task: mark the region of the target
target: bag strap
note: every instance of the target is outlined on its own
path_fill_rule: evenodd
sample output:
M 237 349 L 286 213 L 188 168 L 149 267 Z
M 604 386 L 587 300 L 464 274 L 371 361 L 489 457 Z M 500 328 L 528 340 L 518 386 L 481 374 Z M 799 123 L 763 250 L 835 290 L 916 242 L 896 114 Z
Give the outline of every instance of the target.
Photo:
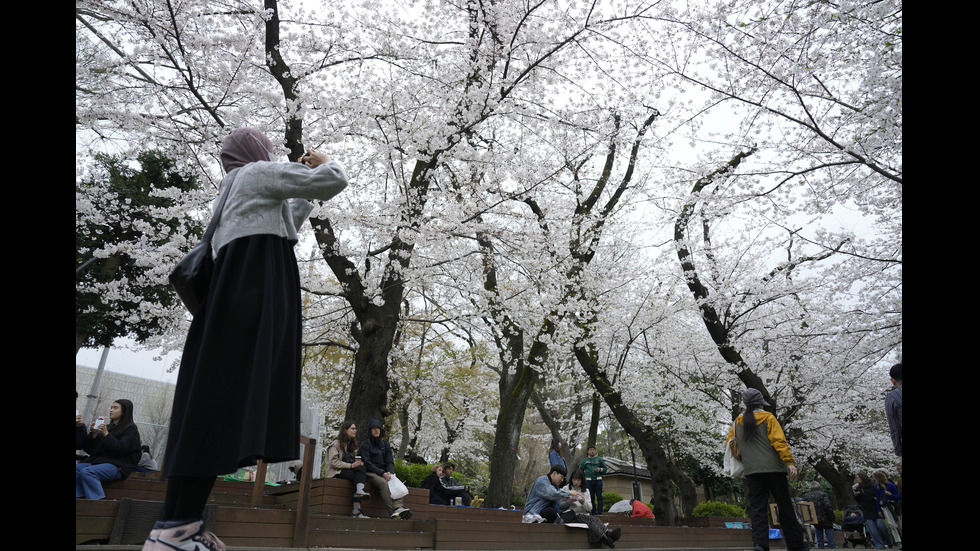
M 211 221 L 202 238 L 202 242 L 210 243 L 213 235 L 216 230 L 224 204 L 231 192 L 232 186 L 240 166 L 228 173 L 225 178 L 227 182 L 225 185 L 225 191 L 221 192 Z

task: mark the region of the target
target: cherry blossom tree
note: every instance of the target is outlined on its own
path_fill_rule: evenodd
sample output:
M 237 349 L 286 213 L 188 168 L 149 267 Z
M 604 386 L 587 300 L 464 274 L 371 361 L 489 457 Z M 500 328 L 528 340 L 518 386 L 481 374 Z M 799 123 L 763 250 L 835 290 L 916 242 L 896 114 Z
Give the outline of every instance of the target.
M 183 308 L 170 289 L 166 278 L 176 243 L 194 241 L 203 231 L 197 222 L 182 211 L 181 195 L 198 187 L 195 179 L 181 174 L 175 162 L 156 151 L 143 151 L 132 165 L 124 159 L 104 154 L 94 156 L 94 164 L 76 186 L 76 352 L 83 346 L 110 346 L 116 338 L 131 335 L 142 341 L 151 341 L 170 331 Z
M 681 79 L 709 92 L 709 108 L 731 108 L 737 122 L 732 133 L 716 136 L 719 145 L 704 153 L 716 163 L 698 170 L 674 223 L 677 254 L 686 285 L 695 299 L 703 321 L 722 358 L 744 386 L 760 389 L 796 442 L 805 448 L 806 436 L 814 435 L 810 398 L 838 393 L 838 405 L 849 387 L 875 365 L 901 356 L 901 3 L 783 3 L 735 2 L 696 9 L 678 20 L 695 46 L 715 63 L 705 71 L 679 62 L 682 58 L 658 59 Z M 837 486 L 848 477 L 830 473 L 830 454 L 811 458 Z
M 656 479 L 655 505 L 664 521 L 674 518 L 670 481 L 684 485 L 675 468 L 685 456 L 709 463 L 718 436 L 738 410 L 737 394 L 744 385 L 759 388 L 773 402 L 794 443 L 823 472 L 844 472 L 877 459 L 873 444 L 851 454 L 834 415 L 876 427 L 866 410 L 850 406 L 854 389 L 872 390 L 875 368 L 901 352 L 901 4 L 895 3 L 714 2 L 462 2 L 350 3 L 323 8 L 292 0 L 76 1 L 76 132 L 80 157 L 94 151 L 134 152 L 157 147 L 205 185 L 180 196 L 177 208 L 205 220 L 221 174 L 216 155 L 222 136 L 241 125 L 266 131 L 287 161 L 311 146 L 343 162 L 353 185 L 313 212 L 313 232 L 299 243 L 304 293 L 307 393 L 317 394 L 330 420 L 385 418 L 402 452 L 424 457 L 486 453 L 490 460 L 490 504 L 509 505 L 514 456 L 529 403 L 554 415 L 556 431 L 571 439 L 585 426 L 567 417 L 566 389 L 589 383 L 639 446 Z M 487 384 L 492 372 L 497 395 L 475 400 L 466 387 L 440 379 L 446 371 Z M 172 240 L 166 255 L 136 249 L 136 257 L 175 260 L 193 243 Z M 174 312 L 173 340 L 179 339 L 182 317 Z M 482 437 L 495 424 L 492 450 Z

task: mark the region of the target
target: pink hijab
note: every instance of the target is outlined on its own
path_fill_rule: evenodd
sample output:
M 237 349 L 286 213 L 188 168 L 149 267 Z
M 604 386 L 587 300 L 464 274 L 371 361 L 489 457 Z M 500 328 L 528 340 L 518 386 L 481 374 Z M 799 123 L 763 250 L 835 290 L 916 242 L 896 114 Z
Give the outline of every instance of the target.
M 271 161 L 273 157 L 274 147 L 271 141 L 261 132 L 252 128 L 243 127 L 236 130 L 226 137 L 222 143 L 220 159 L 226 174 L 234 169 L 255 161 Z

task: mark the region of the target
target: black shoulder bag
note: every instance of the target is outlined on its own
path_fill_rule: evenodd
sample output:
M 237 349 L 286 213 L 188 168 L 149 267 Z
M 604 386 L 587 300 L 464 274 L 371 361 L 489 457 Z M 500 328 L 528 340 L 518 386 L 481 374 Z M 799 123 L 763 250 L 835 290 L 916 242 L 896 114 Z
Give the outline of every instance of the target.
M 226 176 L 228 180 L 227 187 L 221 195 L 213 217 L 201 241 L 184 256 L 177 264 L 169 276 L 169 282 L 185 306 L 192 315 L 196 315 L 200 308 L 205 302 L 215 264 L 212 254 L 211 241 L 219 220 L 225 201 L 231 192 L 231 187 L 235 177 L 235 170 Z

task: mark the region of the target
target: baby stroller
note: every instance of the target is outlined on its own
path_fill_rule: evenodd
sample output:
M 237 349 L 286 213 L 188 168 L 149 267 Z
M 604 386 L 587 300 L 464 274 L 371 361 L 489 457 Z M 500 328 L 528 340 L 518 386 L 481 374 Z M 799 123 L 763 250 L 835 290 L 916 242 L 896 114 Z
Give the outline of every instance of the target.
M 841 530 L 845 532 L 843 547 L 847 548 L 849 542 L 854 549 L 861 543 L 866 548 L 872 548 L 873 544 L 866 534 L 863 515 L 859 506 L 847 506 L 843 512 L 843 520 L 841 526 Z

